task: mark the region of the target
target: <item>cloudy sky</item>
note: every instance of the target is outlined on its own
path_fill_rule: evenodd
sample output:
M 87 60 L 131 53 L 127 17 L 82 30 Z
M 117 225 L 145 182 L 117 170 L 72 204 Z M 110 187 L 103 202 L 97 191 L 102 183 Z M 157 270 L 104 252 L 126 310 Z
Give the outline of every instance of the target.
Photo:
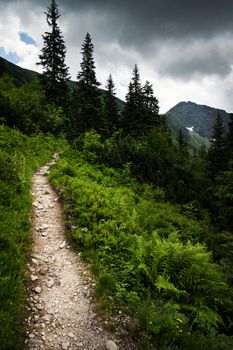
M 95 48 L 94 55 L 97 71 L 97 77 L 104 87 L 107 78 L 111 72 L 117 88 L 117 94 L 120 98 L 124 99 L 131 76 L 133 67 L 137 62 L 140 72 L 142 83 L 148 80 L 153 83 L 155 94 L 159 99 L 161 113 L 165 112 L 180 101 L 191 101 L 227 110 L 233 112 L 233 0 L 225 0 L 116 0 L 57 0 L 61 15 L 60 24 L 67 47 L 67 64 L 70 68 L 70 72 L 74 81 L 80 68 L 81 55 L 80 50 L 87 31 L 91 34 Z M 5 58 L 23 67 L 35 70 L 40 70 L 36 64 L 38 60 L 38 54 L 43 44 L 41 36 L 48 29 L 44 13 L 51 0 L 0 0 L 0 56 Z

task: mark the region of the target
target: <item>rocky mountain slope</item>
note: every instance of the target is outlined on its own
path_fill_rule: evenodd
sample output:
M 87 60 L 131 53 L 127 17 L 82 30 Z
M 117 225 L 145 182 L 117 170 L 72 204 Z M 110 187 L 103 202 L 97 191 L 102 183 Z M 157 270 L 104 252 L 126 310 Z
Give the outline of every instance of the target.
M 168 125 L 173 129 L 186 128 L 192 128 L 192 132 L 199 135 L 201 138 L 211 139 L 213 124 L 217 116 L 218 112 L 222 118 L 224 125 L 227 131 L 230 114 L 223 110 L 214 108 L 208 106 L 202 105 L 197 104 L 189 101 L 190 102 L 181 102 L 169 110 L 166 115 L 168 121 Z

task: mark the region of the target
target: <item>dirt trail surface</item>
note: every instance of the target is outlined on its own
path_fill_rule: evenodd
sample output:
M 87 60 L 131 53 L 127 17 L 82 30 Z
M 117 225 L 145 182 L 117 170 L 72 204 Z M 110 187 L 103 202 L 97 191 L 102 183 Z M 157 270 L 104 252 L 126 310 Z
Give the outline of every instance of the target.
M 28 269 L 31 282 L 28 287 L 27 308 L 27 317 L 25 321 L 26 334 L 25 349 L 41 349 L 50 350 L 83 349 L 87 350 L 102 349 L 114 350 L 119 349 L 135 349 L 128 339 L 127 345 L 122 339 L 115 339 L 114 335 L 108 333 L 104 328 L 105 323 L 95 312 L 92 294 L 95 284 L 86 266 L 80 259 L 78 255 L 72 251 L 65 237 L 64 221 L 62 208 L 56 193 L 51 187 L 45 174 L 49 171 L 49 167 L 57 161 L 56 154 L 50 163 L 40 169 L 34 174 L 32 188 L 34 199 L 33 205 L 32 230 L 33 242 L 32 257 L 28 265 Z

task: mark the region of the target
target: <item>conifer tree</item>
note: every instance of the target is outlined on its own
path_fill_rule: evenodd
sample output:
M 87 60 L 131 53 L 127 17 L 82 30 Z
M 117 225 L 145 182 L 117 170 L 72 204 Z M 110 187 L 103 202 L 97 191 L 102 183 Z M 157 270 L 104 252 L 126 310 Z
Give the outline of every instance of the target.
M 51 27 L 51 32 L 47 32 L 42 36 L 44 41 L 44 45 L 39 56 L 40 62 L 37 64 L 42 66 L 43 70 L 42 79 L 42 84 L 45 90 L 46 95 L 49 101 L 54 103 L 58 105 L 64 106 L 68 93 L 68 88 L 66 82 L 69 78 L 68 68 L 65 63 L 66 49 L 62 33 L 58 25 L 58 20 L 60 16 L 59 12 L 58 7 L 55 0 L 52 0 L 50 5 L 47 9 L 46 15 L 46 19 L 49 27 Z
M 128 92 L 126 96 L 126 105 L 123 117 L 122 126 L 126 133 L 130 133 L 132 136 L 137 137 L 143 136 L 148 134 L 152 127 L 162 123 L 162 121 L 158 114 L 159 109 L 158 105 L 158 101 L 154 94 L 153 89 L 151 84 L 147 81 L 143 88 L 140 81 L 140 77 L 139 70 L 136 64 L 133 71 L 133 76 L 131 81 L 129 85 Z
M 74 119 L 74 126 L 76 134 L 82 133 L 87 131 L 93 129 L 101 133 L 105 128 L 103 120 L 103 109 L 101 97 L 98 86 L 102 85 L 97 81 L 95 70 L 95 67 L 93 55 L 94 47 L 91 37 L 89 33 L 87 33 L 81 50 L 82 57 L 81 68 L 80 72 L 77 74 L 78 84 L 78 89 L 76 94 L 74 103 L 76 108 Z
M 181 129 L 179 129 L 178 140 L 178 152 L 179 160 L 183 162 L 187 159 L 188 155 L 188 148 L 187 143 L 184 137 L 183 133 Z
M 233 160 L 233 114 L 230 114 L 230 120 L 228 126 L 229 124 L 229 129 L 228 133 L 226 137 L 226 152 L 227 160 L 228 162 L 232 160 Z
M 135 65 L 133 72 L 132 83 L 133 101 L 135 107 L 141 108 L 142 106 L 143 101 L 142 100 L 142 87 L 141 85 L 139 71 L 137 65 Z
M 162 118 L 159 115 L 159 111 L 158 100 L 154 95 L 154 93 L 152 85 L 149 81 L 146 81 L 145 85 L 144 85 L 142 90 L 143 94 L 143 106 L 145 111 L 144 112 L 144 118 L 145 128 L 149 131 L 152 127 L 157 126 L 163 124 Z
M 142 131 L 140 128 L 139 121 L 140 121 L 143 109 L 143 101 L 142 90 L 139 71 L 136 64 L 133 71 L 133 76 L 128 88 L 128 92 L 126 96 L 126 104 L 123 116 L 122 122 L 122 126 L 125 132 L 130 135 L 136 137 L 141 135 Z
M 116 93 L 115 92 L 115 86 L 112 77 L 111 73 L 107 80 L 106 86 L 107 92 L 106 90 L 106 94 L 104 97 L 104 104 L 105 102 L 104 108 L 105 116 L 107 127 L 109 134 L 111 134 L 116 130 L 118 122 L 118 109 L 115 97 Z
M 159 111 L 158 100 L 154 95 L 152 84 L 148 81 L 147 80 L 143 88 L 143 96 L 144 106 L 145 110 L 152 114 L 153 115 L 158 115 Z
M 218 112 L 213 128 L 213 132 L 212 137 L 210 141 L 211 142 L 211 146 L 209 151 L 208 156 L 209 169 L 213 176 L 214 176 L 218 175 L 220 171 L 224 170 L 224 169 L 226 165 L 226 155 L 225 150 L 226 152 L 225 144 L 226 146 L 224 135 L 224 128 L 223 124 L 222 119 L 219 113 Z
M 80 86 L 90 87 L 93 88 L 97 87 L 101 85 L 97 80 L 95 70 L 94 57 L 93 59 L 94 46 L 91 37 L 89 33 L 87 33 L 84 40 L 81 51 L 82 57 L 82 61 L 80 65 L 82 70 L 78 73 L 77 78 Z

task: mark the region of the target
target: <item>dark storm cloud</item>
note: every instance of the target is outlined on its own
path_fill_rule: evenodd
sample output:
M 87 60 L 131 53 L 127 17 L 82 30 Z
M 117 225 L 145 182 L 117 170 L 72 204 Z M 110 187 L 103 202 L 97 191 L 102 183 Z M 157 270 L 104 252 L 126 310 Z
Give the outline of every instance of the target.
M 159 53 L 156 58 L 157 70 L 161 75 L 169 76 L 186 80 L 199 77 L 212 76 L 226 77 L 232 72 L 233 54 L 232 38 L 230 34 L 222 34 L 207 40 L 194 40 L 191 43 L 189 40 L 169 41 L 162 45 Z
M 78 17 L 79 11 L 92 10 L 96 12 L 102 13 L 106 16 L 110 15 L 114 15 L 120 26 L 123 28 L 120 39 L 122 43 L 126 43 L 131 42 L 135 44 L 141 43 L 142 37 L 146 41 L 156 37 L 161 37 L 178 38 L 198 36 L 199 37 L 208 37 L 224 31 L 233 31 L 233 0 L 197 0 L 193 1 L 187 0 L 148 0 L 144 1 L 140 0 L 131 1 L 119 0 L 57 0 L 58 5 L 63 8 L 65 12 L 76 12 Z M 45 9 L 49 2 L 48 0 L 18 0 L 18 3 L 24 3 L 28 2 L 29 6 L 36 6 L 41 5 Z M 0 3 L 6 4 L 6 0 L 0 0 Z M 112 31 L 111 27 L 105 29 Z M 8 0 L 8 2 L 14 2 L 14 0 Z
M 158 68 L 158 72 L 162 75 L 176 76 L 185 79 L 199 73 L 209 75 L 214 74 L 225 76 L 231 71 L 231 61 L 233 61 L 233 53 L 224 48 L 225 34 L 233 34 L 233 0 L 148 0 L 144 1 L 140 0 L 131 1 L 119 0 L 57 0 L 61 13 L 66 20 L 67 31 L 65 36 L 68 44 L 74 46 L 79 32 L 91 31 L 97 45 L 115 42 L 125 49 L 132 49 L 146 58 L 153 56 Z M 45 11 L 51 0 L 8 0 L 8 4 L 15 2 L 23 8 L 27 6 L 36 11 Z M 216 48 L 203 45 L 195 45 L 196 41 L 200 39 L 207 43 L 216 37 L 220 40 L 215 42 Z M 190 47 L 186 55 L 176 54 L 174 46 L 177 42 L 181 43 L 180 48 L 185 52 L 185 48 Z M 159 53 L 161 45 L 167 45 L 166 55 L 173 57 L 171 61 Z M 4 0 L 0 0 L 0 4 L 6 4 Z M 222 50 L 217 51 L 220 45 Z
M 122 42 L 131 40 L 135 43 L 143 37 L 145 41 L 157 36 L 162 37 L 176 37 L 196 36 L 207 37 L 223 31 L 233 31 L 232 19 L 233 15 L 233 1 L 229 0 L 197 0 L 193 1 L 187 0 L 149 0 L 145 1 L 103 0 L 58 0 L 58 4 L 63 7 L 66 11 L 74 11 L 78 14 L 78 10 L 92 9 L 99 13 L 114 14 L 118 20 L 120 26 L 124 20 L 124 31 L 121 37 Z M 38 5 L 40 3 L 46 7 L 48 1 L 42 0 L 34 2 Z M 34 1 L 30 1 L 32 4 Z

